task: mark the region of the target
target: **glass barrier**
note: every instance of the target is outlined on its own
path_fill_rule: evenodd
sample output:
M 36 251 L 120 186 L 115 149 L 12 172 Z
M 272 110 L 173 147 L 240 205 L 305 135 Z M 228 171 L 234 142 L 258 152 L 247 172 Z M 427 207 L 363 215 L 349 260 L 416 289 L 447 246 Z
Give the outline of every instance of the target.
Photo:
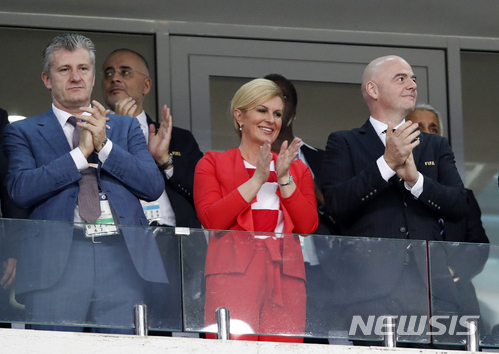
M 291 234 L 272 234 L 236 231 L 192 230 L 190 235 L 182 238 L 184 326 L 186 331 L 201 332 L 216 332 L 215 310 L 219 307 L 229 308 L 231 318 L 230 329 L 232 334 L 251 335 L 328 338 L 333 342 L 346 344 L 350 341 L 381 341 L 387 329 L 386 316 L 395 316 L 398 324 L 397 337 L 398 342 L 429 343 L 427 323 L 429 316 L 426 245 L 425 241 L 326 236 L 313 236 L 301 238 Z
M 480 244 L 347 237 L 313 235 L 305 238 L 290 234 L 270 234 L 235 231 L 120 226 L 113 230 L 94 230 L 99 236 L 86 238 L 84 226 L 71 223 L 0 219 L 0 258 L 3 267 L 0 279 L 0 321 L 25 323 L 34 328 L 53 326 L 63 330 L 80 330 L 88 326 L 102 332 L 133 333 L 133 306 L 144 302 L 148 307 L 149 329 L 162 331 L 215 332 L 215 309 L 225 305 L 231 312 L 231 333 L 277 336 L 323 338 L 335 343 L 347 344 L 353 341 L 382 341 L 387 329 L 386 316 L 396 316 L 398 342 L 425 344 L 431 342 L 444 345 L 463 345 L 466 332 L 465 319 L 479 318 L 481 346 L 496 346 L 499 342 L 499 281 L 496 275 L 499 270 L 499 247 Z
M 439 242 L 433 241 L 428 243 L 431 304 L 431 311 L 434 322 L 432 327 L 434 343 L 464 346 L 467 334 L 471 332 L 467 320 L 477 320 L 481 346 L 499 346 L 499 279 L 497 275 L 499 271 L 499 247 L 486 244 Z
M 0 322 L 15 322 L 26 323 L 28 328 L 82 331 L 86 327 L 93 327 L 92 331 L 114 333 L 133 333 L 134 323 L 134 305 L 147 304 L 149 328 L 170 331 L 182 331 L 180 259 L 179 241 L 173 229 L 145 227 L 134 227 L 98 225 L 82 225 L 58 222 L 0 219 L 0 252 L 4 266 L 3 279 L 9 279 L 13 273 L 5 270 L 12 260 L 17 259 L 14 284 L 3 289 L 10 281 L 3 281 L 0 296 Z

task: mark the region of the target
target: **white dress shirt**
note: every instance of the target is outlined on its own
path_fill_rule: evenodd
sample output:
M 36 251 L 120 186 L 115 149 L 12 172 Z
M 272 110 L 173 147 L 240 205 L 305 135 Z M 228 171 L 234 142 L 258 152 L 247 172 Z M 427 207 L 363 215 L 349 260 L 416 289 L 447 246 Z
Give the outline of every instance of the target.
M 160 207 L 161 218 L 158 222 L 163 225 L 176 226 L 176 221 L 175 214 L 170 201 L 167 195 L 165 190 L 163 190 L 163 193 L 157 201 L 159 203 Z M 147 121 L 147 117 L 144 110 L 136 117 L 138 120 L 141 128 L 148 144 L 149 138 L 149 127 Z M 163 171 L 169 180 L 173 175 L 174 166 L 172 168 Z
M 394 176 L 397 173 L 391 169 L 386 162 L 383 155 L 377 161 L 378 168 L 384 180 L 388 182 L 390 178 Z M 384 146 L 386 146 L 386 132 L 388 125 L 377 120 L 370 116 L 370 122 L 378 135 Z M 424 179 L 423 175 L 418 171 L 419 177 L 416 183 L 412 188 L 405 182 L 404 183 L 405 188 L 417 199 L 423 191 L 423 187 Z M 400 126 L 405 123 L 405 118 L 401 123 L 394 128 L 395 130 Z
M 69 117 L 74 115 L 59 109 L 53 104 L 52 105 L 53 112 L 62 128 L 70 147 L 72 147 L 72 140 L 75 127 L 68 122 Z M 79 171 L 81 171 L 91 167 L 84 156 L 79 147 L 75 147 L 71 150 L 70 154 L 75 164 Z M 103 148 L 99 151 L 98 156 L 99 160 L 104 164 L 110 153 L 113 145 L 109 138 Z M 81 217 L 79 213 L 79 209 L 77 204 L 74 214 L 74 222 L 79 223 L 83 223 L 84 221 Z M 81 115 L 90 115 L 89 113 L 85 112 Z

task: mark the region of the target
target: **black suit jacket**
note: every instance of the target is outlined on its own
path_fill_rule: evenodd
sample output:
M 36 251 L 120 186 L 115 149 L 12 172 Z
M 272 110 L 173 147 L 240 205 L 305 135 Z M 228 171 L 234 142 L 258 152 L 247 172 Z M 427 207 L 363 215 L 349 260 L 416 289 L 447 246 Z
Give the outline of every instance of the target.
M 414 159 L 418 170 L 424 177 L 423 192 L 416 200 L 395 174 L 388 183 L 383 179 L 375 161 L 384 154 L 385 148 L 371 124 L 368 120 L 361 128 L 333 133 L 328 138 L 322 171 L 322 187 L 325 198 L 332 215 L 340 226 L 342 235 L 382 238 L 426 240 L 442 240 L 438 219 L 459 221 L 468 210 L 466 192 L 455 165 L 454 156 L 446 139 L 439 136 L 422 133 L 420 137 L 420 143 L 413 151 Z M 338 295 L 338 302 L 352 302 L 378 298 L 389 294 L 398 282 L 403 264 L 407 261 L 406 242 L 366 242 L 361 250 L 358 243 L 352 244 L 345 240 L 340 248 L 335 265 L 337 274 L 345 281 Z M 450 296 L 454 301 L 458 294 L 452 285 L 452 278 L 447 268 L 446 260 L 442 259 L 435 268 L 441 270 L 443 279 L 440 283 L 443 289 L 449 285 Z M 426 277 L 426 266 L 424 248 L 413 247 L 412 253 L 422 276 Z M 367 283 L 373 285 L 368 289 L 364 288 Z M 355 281 L 348 281 L 348 277 L 358 279 Z
M 190 309 L 197 309 L 201 312 L 204 305 L 204 296 L 198 297 L 202 292 L 204 277 L 204 262 L 207 248 L 207 244 L 204 239 L 200 239 L 200 233 L 182 239 L 181 245 L 179 239 L 171 229 L 160 229 L 156 239 L 169 280 L 169 285 L 150 285 L 154 288 L 147 290 L 151 313 L 156 314 L 156 318 L 166 318 L 167 323 L 156 323 L 155 325 L 161 327 L 177 327 L 182 325 L 182 314 L 178 309 L 182 309 L 182 297 L 180 291 L 182 287 L 182 278 L 186 281 L 188 292 L 184 300 L 189 302 Z M 169 149 L 173 157 L 174 174 L 169 180 L 162 170 L 165 181 L 165 189 L 175 214 L 176 226 L 180 227 L 201 228 L 201 224 L 198 220 L 193 201 L 193 183 L 196 164 L 204 156 L 191 132 L 177 127 L 173 127 L 170 145 Z M 158 129 L 160 124 L 153 121 L 147 114 L 147 122 L 154 125 Z M 163 302 L 166 297 L 170 303 L 169 307 L 164 306 Z M 196 294 L 195 298 L 191 298 L 188 294 Z M 183 268 L 179 267 L 182 262 Z
M 204 156 L 200 149 L 191 132 L 177 127 L 173 127 L 170 145 L 170 151 L 173 156 L 173 161 L 174 171 L 173 176 L 168 180 L 164 174 L 165 180 L 165 189 L 175 214 L 176 222 L 176 226 L 182 227 L 201 228 L 201 225 L 197 219 L 197 215 L 194 207 L 193 196 L 193 189 L 194 173 L 197 162 Z M 147 118 L 148 124 L 154 124 L 158 130 L 159 124 L 153 121 L 148 115 Z
M 22 209 L 16 206 L 8 196 L 7 189 L 4 183 L 8 168 L 8 162 L 3 150 L 3 135 L 5 127 L 8 123 L 8 113 L 4 110 L 0 108 L 0 194 L 2 217 L 4 218 L 27 219 L 28 214 L 27 209 Z M 21 222 L 11 221 L 3 221 L 4 230 L 0 230 L 0 261 L 9 258 L 15 258 L 16 249 L 17 249 L 15 242 L 17 233 L 21 226 Z
M 322 166 L 324 154 L 324 150 L 309 147 L 306 145 L 302 145 L 300 149 L 304 156 L 308 165 L 314 174 L 314 183 L 317 188 L 321 189 L 321 184 Z M 325 204 L 321 205 L 318 205 L 319 223 L 317 230 L 314 233 L 318 235 L 339 235 L 339 229 Z M 316 248 L 319 247 L 321 242 L 326 242 L 326 240 L 314 239 Z
M 480 315 L 480 310 L 474 286 L 472 280 L 475 276 L 481 272 L 488 258 L 489 252 L 489 240 L 482 225 L 481 218 L 481 211 L 477 201 L 472 191 L 468 189 L 466 189 L 469 202 L 469 211 L 465 218 L 458 222 L 450 222 L 444 221 L 444 232 L 443 237 L 445 241 L 452 242 L 458 242 L 461 244 L 447 243 L 441 245 L 444 249 L 446 254 L 448 265 L 452 268 L 454 273 L 453 278 L 458 291 L 459 299 L 459 315 Z M 430 263 L 435 257 L 431 254 Z

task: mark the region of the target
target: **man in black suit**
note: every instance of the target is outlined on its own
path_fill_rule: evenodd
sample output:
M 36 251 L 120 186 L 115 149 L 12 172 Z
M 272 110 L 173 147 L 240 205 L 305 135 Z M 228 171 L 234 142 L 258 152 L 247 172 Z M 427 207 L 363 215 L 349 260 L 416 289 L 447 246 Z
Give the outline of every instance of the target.
M 16 221 L 4 220 L 0 226 L 0 263 L 1 267 L 0 276 L 0 314 L 3 314 L 0 319 L 7 320 L 15 320 L 20 314 L 16 312 L 9 303 L 9 299 L 11 287 L 14 283 L 16 271 L 16 262 L 17 242 L 16 235 L 19 235 L 19 230 L 22 225 L 22 221 Z M 19 219 L 27 219 L 28 216 L 27 209 L 22 209 L 16 206 L 8 196 L 7 189 L 4 185 L 4 181 L 7 174 L 8 167 L 8 163 L 3 150 L 3 133 L 6 125 L 9 123 L 7 111 L 0 108 L 0 195 L 1 211 L 0 216 L 4 218 Z
M 7 232 L 5 228 L 4 221 L 0 221 L 0 295 L 0 320 L 13 320 L 13 318 L 9 318 L 12 314 L 11 307 L 9 303 L 10 286 L 14 284 L 16 266 L 15 251 L 15 244 L 13 238 L 13 234 Z M 0 108 L 0 200 L 1 206 L 0 217 L 8 217 L 10 200 L 8 197 L 6 188 L 4 184 L 5 177 L 7 173 L 8 166 L 6 158 L 3 152 L 3 134 L 5 126 L 8 124 L 8 113 L 4 110 Z
M 159 218 L 152 214 L 146 215 L 150 221 L 156 221 L 161 225 L 170 226 L 193 227 L 197 228 L 201 226 L 196 217 L 192 194 L 194 170 L 198 160 L 203 156 L 193 136 L 189 131 L 172 126 L 172 118 L 166 104 L 162 110 L 162 121 L 160 125 L 153 122 L 143 109 L 144 100 L 151 88 L 152 82 L 149 76 L 149 71 L 147 62 L 140 54 L 129 49 L 117 49 L 108 56 L 103 65 L 104 75 L 102 83 L 102 88 L 106 104 L 117 114 L 137 117 L 148 142 L 150 151 L 165 178 L 165 192 L 159 200 L 161 214 Z
M 6 234 L 3 228 L 0 231 L 0 262 L 2 265 L 2 269 L 0 281 L 0 286 L 6 288 L 13 284 L 15 276 L 15 268 L 16 260 L 14 255 L 12 235 Z M 4 182 L 8 168 L 7 160 L 3 152 L 3 134 L 5 126 L 8 124 L 8 115 L 6 111 L 0 108 L 0 194 L 1 208 L 0 217 L 13 217 L 9 206 L 12 204 L 8 196 Z
M 410 65 L 402 58 L 395 56 L 387 56 L 373 60 L 365 69 L 362 82 L 362 94 L 372 116 L 361 128 L 333 133 L 328 138 L 323 166 L 322 187 L 328 207 L 340 226 L 342 235 L 400 239 L 406 241 L 378 242 L 374 239 L 356 242 L 345 239 L 337 245 L 336 293 L 331 302 L 341 306 L 348 327 L 353 315 L 423 315 L 427 314 L 427 295 L 425 247 L 415 240 L 441 240 L 439 220 L 459 221 L 468 210 L 466 192 L 455 165 L 454 156 L 446 139 L 433 135 L 421 133 L 417 129 L 418 125 L 404 119 L 414 108 L 417 96 L 416 78 Z M 445 259 L 441 259 L 442 264 L 431 265 L 442 272 L 438 287 L 447 290 L 444 301 L 452 307 L 457 305 L 457 294 Z
M 143 109 L 144 100 L 151 88 L 152 82 L 149 76 L 149 67 L 147 61 L 141 54 L 129 49 L 116 49 L 107 57 L 103 65 L 104 74 L 102 84 L 102 88 L 106 104 L 117 114 L 131 116 L 137 118 L 148 143 L 149 149 L 165 179 L 165 190 L 159 199 L 152 203 L 143 203 L 145 214 L 152 225 L 179 227 L 201 228 L 195 212 L 192 193 L 194 173 L 197 162 L 203 155 L 191 132 L 177 127 L 173 127 L 169 108 L 165 104 L 162 108 L 162 119 L 161 124 L 154 123 Z M 165 316 L 177 319 L 166 323 L 157 323 L 158 326 L 166 327 L 179 325 L 180 303 L 180 250 L 177 237 L 173 235 L 172 229 L 162 229 L 156 238 L 169 279 L 166 291 L 170 302 L 169 307 L 173 312 Z M 182 243 L 186 254 L 197 254 L 184 261 L 184 274 L 186 286 L 195 286 L 193 293 L 197 293 L 203 279 L 204 260 L 207 244 L 199 237 L 190 237 Z M 149 309 L 154 312 L 165 310 L 165 305 L 156 309 Z M 150 290 L 159 294 L 161 290 Z M 162 301 L 158 298 L 157 304 L 161 305 Z
M 459 316 L 474 315 L 480 315 L 480 310 L 475 289 L 471 280 L 482 271 L 488 258 L 489 250 L 488 245 L 489 241 L 482 224 L 480 207 L 471 189 L 466 189 L 469 205 L 469 211 L 463 219 L 458 222 L 453 222 L 442 219 L 440 221 L 442 228 L 442 236 L 444 241 L 453 242 L 460 242 L 459 246 L 449 243 L 441 244 L 447 256 L 448 267 L 458 291 L 459 297 Z M 442 135 L 441 119 L 440 114 L 434 107 L 428 104 L 418 104 L 413 112 L 408 115 L 407 119 L 417 123 L 420 131 L 430 134 Z M 433 314 L 441 315 L 446 312 L 437 308 L 433 308 Z M 433 260 L 433 253 L 430 251 L 430 264 Z M 483 245 L 475 245 L 477 243 Z

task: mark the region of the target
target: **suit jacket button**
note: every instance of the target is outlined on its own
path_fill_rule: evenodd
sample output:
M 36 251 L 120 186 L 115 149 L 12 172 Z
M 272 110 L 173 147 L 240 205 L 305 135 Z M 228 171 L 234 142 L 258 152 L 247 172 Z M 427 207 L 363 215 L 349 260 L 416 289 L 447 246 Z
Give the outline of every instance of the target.
M 400 227 L 400 232 L 404 233 L 405 231 L 406 233 L 406 228 L 404 227 Z

